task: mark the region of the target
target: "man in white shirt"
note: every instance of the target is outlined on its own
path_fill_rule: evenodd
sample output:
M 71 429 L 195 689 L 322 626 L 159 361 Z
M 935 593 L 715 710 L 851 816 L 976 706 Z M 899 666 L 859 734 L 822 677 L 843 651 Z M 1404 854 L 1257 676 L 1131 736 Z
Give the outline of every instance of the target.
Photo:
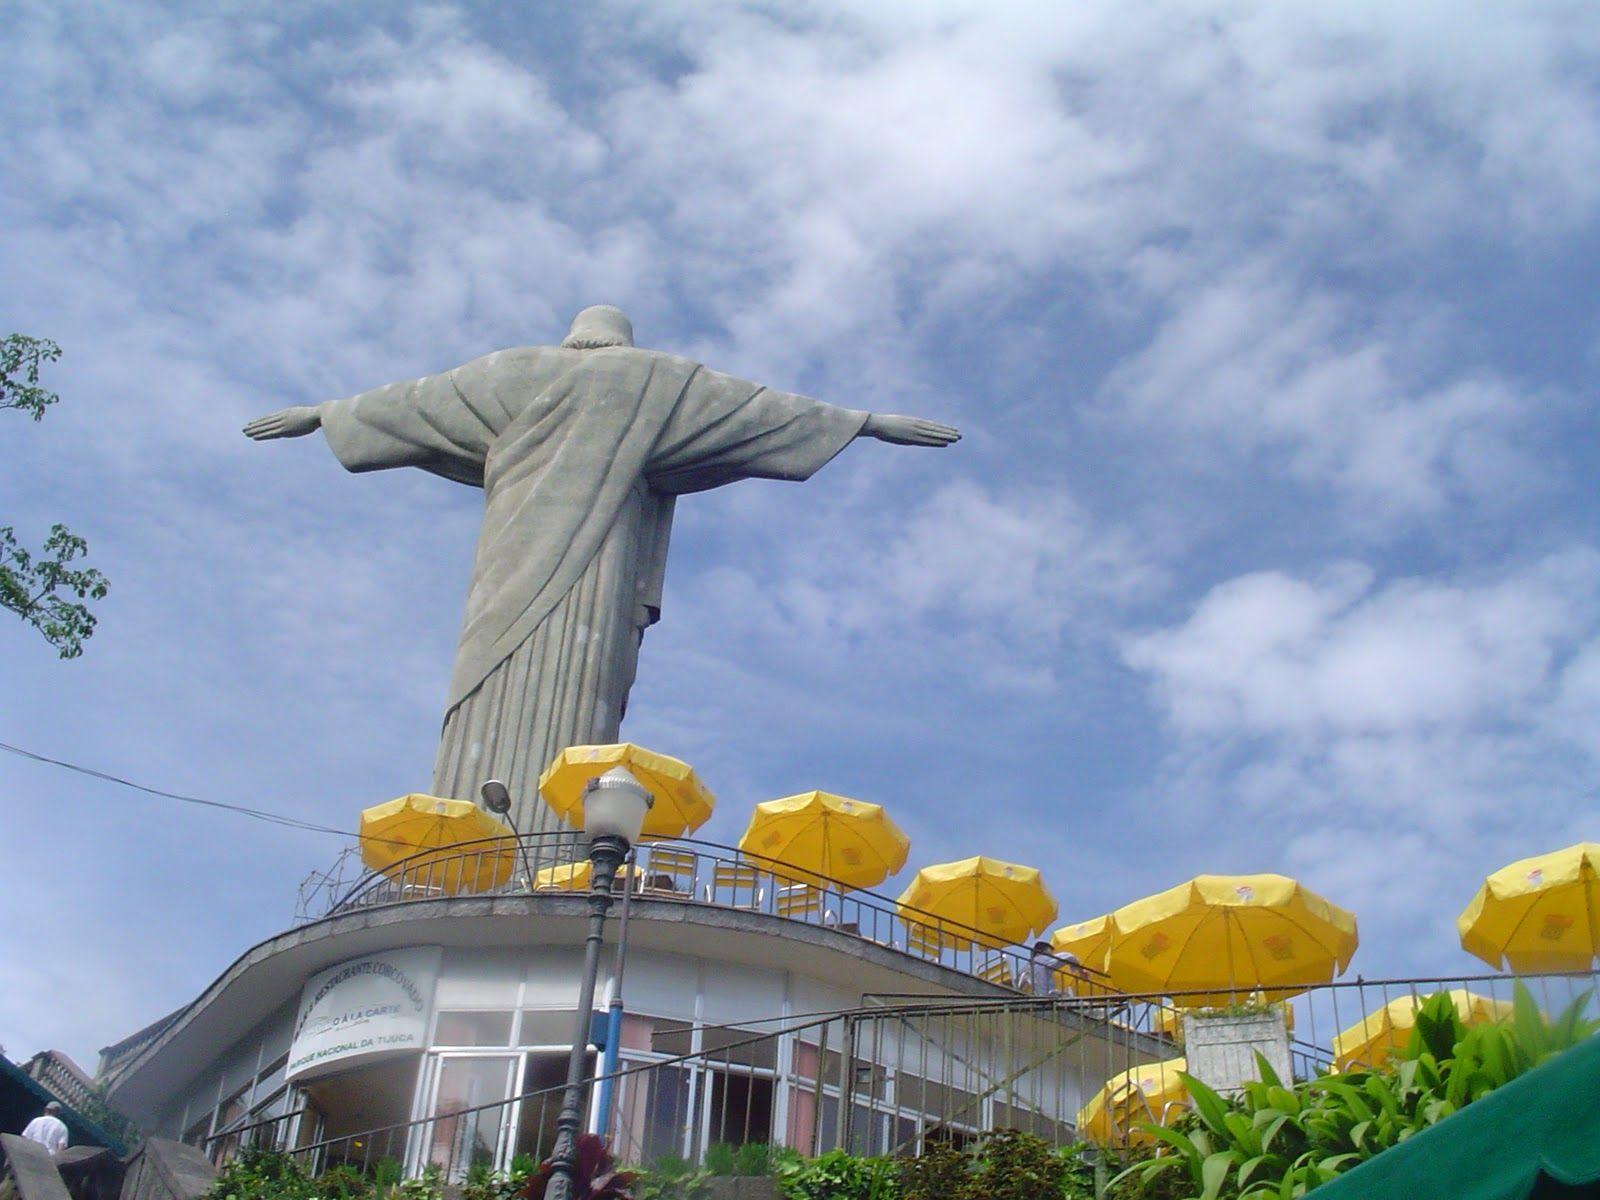
M 29 1122 L 22 1132 L 24 1138 L 37 1142 L 53 1155 L 57 1154 L 68 1145 L 68 1128 L 58 1115 L 62 1112 L 62 1106 L 57 1102 L 51 1101 L 46 1104 L 43 1114 Z

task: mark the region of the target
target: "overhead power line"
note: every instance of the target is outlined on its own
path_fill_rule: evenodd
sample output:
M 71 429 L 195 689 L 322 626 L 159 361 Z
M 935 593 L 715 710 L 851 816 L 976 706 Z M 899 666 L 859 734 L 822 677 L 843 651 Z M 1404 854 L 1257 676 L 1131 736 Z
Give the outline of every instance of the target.
M 349 831 L 259 809 L 186 795 L 144 785 L 110 773 L 40 754 L 8 743 L 0 742 L 0 749 L 23 758 L 50 765 L 158 797 L 204 807 L 226 811 L 285 827 L 349 838 L 354 835 Z

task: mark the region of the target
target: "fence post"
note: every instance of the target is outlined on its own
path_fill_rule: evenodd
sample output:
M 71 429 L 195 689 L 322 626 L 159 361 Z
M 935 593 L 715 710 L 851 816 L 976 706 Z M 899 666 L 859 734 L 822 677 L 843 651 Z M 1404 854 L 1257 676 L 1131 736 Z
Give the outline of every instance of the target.
M 839 1083 L 839 1110 L 836 1124 L 837 1148 L 848 1149 L 851 1113 L 853 1108 L 852 1089 L 856 1026 L 856 1018 L 847 1015 L 842 1018 Z

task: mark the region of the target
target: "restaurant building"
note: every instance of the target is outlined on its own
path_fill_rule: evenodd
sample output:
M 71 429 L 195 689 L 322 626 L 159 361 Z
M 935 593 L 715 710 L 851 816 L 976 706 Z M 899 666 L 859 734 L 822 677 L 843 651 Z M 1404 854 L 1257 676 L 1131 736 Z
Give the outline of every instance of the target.
M 882 1153 L 1006 1124 L 1067 1136 L 1080 1106 L 1113 1073 L 1172 1053 L 1141 1014 L 1073 1001 L 1030 999 L 1027 958 L 945 923 L 918 923 L 884 897 L 784 879 L 770 863 L 732 849 L 685 840 L 641 847 L 626 903 L 624 998 L 614 1089 L 590 1089 L 589 1127 L 607 1123 L 624 1158 L 646 1163 L 668 1153 L 696 1159 L 714 1142 L 772 1141 L 812 1152 L 840 1144 Z M 502 886 L 477 892 L 441 885 L 437 855 L 426 879 L 373 873 L 299 924 L 249 949 L 187 1007 L 104 1051 L 99 1071 L 114 1106 L 138 1117 L 146 1132 L 202 1146 L 219 1159 L 245 1142 L 315 1152 L 327 1160 L 393 1158 L 414 1174 L 431 1161 L 458 1179 L 474 1164 L 505 1169 L 517 1154 L 548 1154 L 574 1030 L 588 902 L 582 892 L 540 885 L 558 856 L 572 856 L 571 839 L 522 838 L 520 872 Z M 590 1038 L 598 1072 L 624 922 L 613 919 Z M 1008 996 L 1020 1005 L 1011 1019 L 991 1025 L 955 1015 Z M 477 877 L 472 865 L 456 864 L 458 877 Z

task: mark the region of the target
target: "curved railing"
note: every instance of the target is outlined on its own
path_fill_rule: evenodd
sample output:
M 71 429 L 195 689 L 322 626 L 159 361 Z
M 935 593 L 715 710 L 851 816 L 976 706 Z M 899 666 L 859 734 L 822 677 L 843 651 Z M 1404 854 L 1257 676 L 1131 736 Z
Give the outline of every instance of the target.
M 1115 1000 L 1116 994 L 1103 974 L 1078 965 L 1035 969 L 1028 953 L 968 926 L 900 905 L 891 898 L 805 873 L 788 864 L 736 848 L 692 838 L 639 844 L 626 871 L 635 897 L 756 912 L 829 929 L 963 972 L 993 984 L 1023 992 L 1050 991 Z M 586 850 L 576 832 L 563 831 L 469 842 L 413 854 L 383 870 L 368 873 L 329 905 L 324 916 L 384 905 L 464 895 L 518 895 L 575 892 L 566 878 L 587 868 Z

